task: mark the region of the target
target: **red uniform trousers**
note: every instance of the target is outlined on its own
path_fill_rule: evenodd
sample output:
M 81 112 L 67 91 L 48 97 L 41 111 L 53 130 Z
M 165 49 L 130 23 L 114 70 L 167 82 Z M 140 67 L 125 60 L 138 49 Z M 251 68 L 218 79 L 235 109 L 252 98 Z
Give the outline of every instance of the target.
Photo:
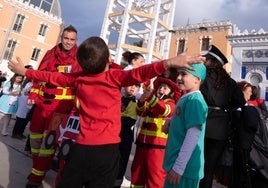
M 49 124 L 53 114 L 55 111 L 41 109 L 36 106 L 33 113 L 30 126 L 30 137 L 31 147 L 33 166 L 30 174 L 28 177 L 29 181 L 34 182 L 41 183 L 45 176 L 47 171 L 51 168 L 51 164 L 57 147 L 56 141 L 53 147 L 49 149 L 45 148 L 45 138 L 47 133 L 48 127 Z
M 151 148 L 144 146 L 137 146 L 136 149 L 135 157 L 134 157 L 131 169 L 131 187 L 133 188 L 137 187 L 142 188 L 142 187 L 151 188 L 163 188 L 166 175 L 166 171 L 162 168 L 165 150 L 164 148 Z

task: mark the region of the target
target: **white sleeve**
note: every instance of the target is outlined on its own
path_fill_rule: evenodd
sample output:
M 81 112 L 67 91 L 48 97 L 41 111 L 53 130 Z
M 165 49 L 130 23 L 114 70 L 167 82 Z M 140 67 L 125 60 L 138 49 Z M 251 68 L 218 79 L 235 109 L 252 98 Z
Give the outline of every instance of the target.
M 196 126 L 189 129 L 187 131 L 186 135 L 179 153 L 174 165 L 172 169 L 177 173 L 181 175 L 183 175 L 184 171 L 189 160 L 191 156 L 193 151 L 195 148 L 199 138 L 200 134 L 201 131 L 199 127 Z

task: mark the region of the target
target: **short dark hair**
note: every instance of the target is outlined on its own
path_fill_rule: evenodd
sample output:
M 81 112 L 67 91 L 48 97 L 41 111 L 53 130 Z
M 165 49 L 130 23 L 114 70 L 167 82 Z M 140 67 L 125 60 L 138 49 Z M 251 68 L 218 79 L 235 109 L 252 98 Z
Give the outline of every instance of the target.
M 97 74 L 103 72 L 109 59 L 109 50 L 107 45 L 103 39 L 99 37 L 94 36 L 89 38 L 82 42 L 78 48 L 77 53 L 77 59 L 80 65 L 83 69 L 85 71 L 88 73 L 93 74 Z
M 77 35 L 77 31 L 75 27 L 71 25 L 68 26 L 63 29 L 63 34 L 65 31 L 70 32 L 75 32 Z

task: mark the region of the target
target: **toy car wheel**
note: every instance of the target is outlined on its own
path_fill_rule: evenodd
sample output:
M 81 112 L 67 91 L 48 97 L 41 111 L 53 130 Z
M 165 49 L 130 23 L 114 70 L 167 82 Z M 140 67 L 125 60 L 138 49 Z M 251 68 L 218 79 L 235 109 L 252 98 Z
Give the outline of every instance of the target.
M 55 143 L 56 137 L 56 131 L 53 131 L 49 132 L 50 133 L 46 136 L 45 141 L 45 148 L 48 149 L 53 147 Z
M 59 153 L 60 157 L 61 158 L 65 160 L 68 158 L 70 152 L 71 146 L 72 146 L 74 142 L 73 143 L 72 139 L 66 139 L 68 140 L 64 140 L 59 149 Z

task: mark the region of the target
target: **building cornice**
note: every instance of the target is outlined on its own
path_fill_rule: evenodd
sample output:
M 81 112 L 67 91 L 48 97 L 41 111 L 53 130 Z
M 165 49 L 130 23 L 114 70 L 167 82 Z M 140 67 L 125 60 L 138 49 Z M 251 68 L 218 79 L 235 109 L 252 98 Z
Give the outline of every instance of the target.
M 231 46 L 249 46 L 253 45 L 262 46 L 268 46 L 268 32 L 256 32 L 250 33 L 244 32 L 246 33 L 240 33 L 227 36 L 228 41 L 233 45 Z
M 195 24 L 191 24 L 184 26 L 176 26 L 173 28 L 175 33 L 179 34 L 183 34 L 190 33 L 195 32 L 193 33 L 199 32 L 203 30 L 207 31 L 208 32 L 212 32 L 227 31 L 231 29 L 232 29 L 232 23 L 229 21 L 220 21 L 218 22 L 200 23 Z
M 34 6 L 28 3 L 23 3 L 23 0 L 5 0 L 5 2 L 9 3 L 14 7 L 18 7 L 37 16 L 47 20 L 55 24 L 60 25 L 63 23 L 62 18 L 58 17 L 51 13 L 47 12 L 43 10 L 38 7 L 34 7 Z

